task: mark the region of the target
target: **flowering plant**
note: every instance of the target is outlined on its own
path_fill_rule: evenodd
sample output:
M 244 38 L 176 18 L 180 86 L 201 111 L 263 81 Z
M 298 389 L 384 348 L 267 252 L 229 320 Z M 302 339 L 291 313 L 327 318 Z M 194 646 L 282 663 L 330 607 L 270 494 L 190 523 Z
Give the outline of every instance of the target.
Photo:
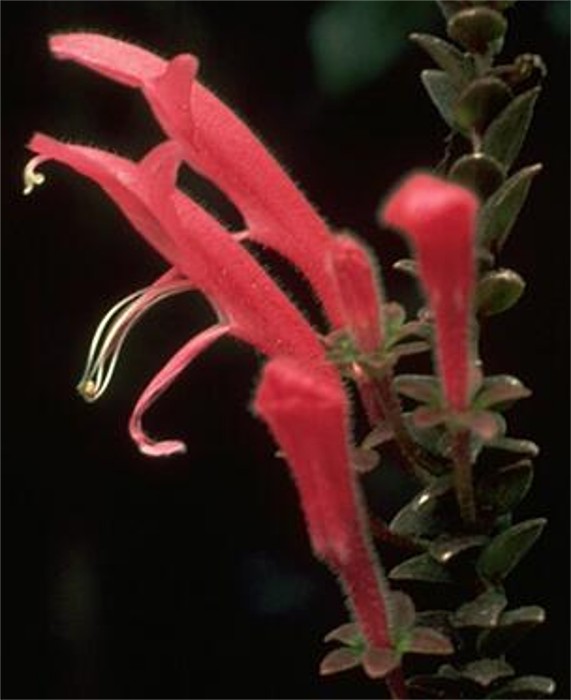
M 384 299 L 375 260 L 356 236 L 331 231 L 279 165 L 243 122 L 198 80 L 198 59 L 185 53 L 167 61 L 134 45 L 96 34 L 78 33 L 52 36 L 49 47 L 57 58 L 76 62 L 119 83 L 141 91 L 167 138 L 137 162 L 95 148 L 68 144 L 37 133 L 28 144 L 35 156 L 25 170 L 25 193 L 44 180 L 36 168 L 49 159 L 66 165 L 99 185 L 170 267 L 159 279 L 115 305 L 97 328 L 78 390 L 89 402 L 98 399 L 109 385 L 127 334 L 145 312 L 166 297 L 195 289 L 211 303 L 217 322 L 188 341 L 140 394 L 129 422 L 130 435 L 143 453 L 160 458 L 186 449 L 181 440 L 151 438 L 141 424 L 145 411 L 198 355 L 226 334 L 246 342 L 266 356 L 252 409 L 267 425 L 291 471 L 300 496 L 312 549 L 338 576 L 347 596 L 351 618 L 325 637 L 342 644 L 324 657 L 320 671 L 326 674 L 361 665 L 371 678 L 384 678 L 392 696 L 510 697 L 517 693 L 550 695 L 554 684 L 544 677 L 517 676 L 503 654 L 520 632 L 542 621 L 545 613 L 537 606 L 506 611 L 504 580 L 539 535 L 546 521 L 535 519 L 512 525 L 511 513 L 530 487 L 535 444 L 507 436 L 502 410 L 530 392 L 516 377 L 485 375 L 478 345 L 479 321 L 509 308 L 523 292 L 523 280 L 513 271 L 495 269 L 495 262 L 539 168 L 532 165 L 508 177 L 528 126 L 539 89 L 526 85 L 542 72 L 539 58 L 521 58 L 509 66 L 493 66 L 506 28 L 504 1 L 481 7 L 471 3 L 441 3 L 448 18 L 448 33 L 464 50 L 425 34 L 414 37 L 443 70 L 423 72 L 424 85 L 456 136 L 468 138 L 472 151 L 433 173 L 412 173 L 393 191 L 380 210 L 379 221 L 404 233 L 415 257 L 397 265 L 417 277 L 428 306 L 408 321 L 401 305 Z M 422 490 L 386 525 L 369 515 L 361 491 L 359 473 L 376 467 L 376 449 L 393 442 Z M 327 334 L 318 333 L 248 250 L 248 240 L 277 251 L 307 278 L 328 320 Z M 241 211 L 245 229 L 234 234 L 178 188 L 176 176 L 183 161 L 217 185 Z M 412 596 L 392 586 L 420 581 L 464 587 L 465 599 L 452 610 L 417 610 Z M 453 655 L 457 658 L 434 673 L 405 679 L 402 660 L 409 654 Z M 370 424 L 370 435 L 356 448 L 350 429 L 347 384 L 354 383 Z M 403 560 L 386 575 L 373 546 L 371 532 L 404 546 Z M 397 373 L 401 357 L 433 350 L 436 376 Z M 525 459 L 497 466 L 480 459 L 485 448 L 523 454 Z M 404 411 L 402 399 L 416 403 Z

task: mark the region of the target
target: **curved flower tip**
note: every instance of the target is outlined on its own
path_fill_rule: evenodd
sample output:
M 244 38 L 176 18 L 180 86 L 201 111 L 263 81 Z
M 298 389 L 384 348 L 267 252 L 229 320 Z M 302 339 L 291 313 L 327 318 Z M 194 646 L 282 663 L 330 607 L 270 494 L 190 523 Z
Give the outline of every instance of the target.
M 410 239 L 418 259 L 419 275 L 435 318 L 437 346 L 436 353 L 446 398 L 452 410 L 461 411 L 466 409 L 469 397 L 469 376 L 470 358 L 469 325 L 475 281 L 475 246 L 476 218 L 479 204 L 477 198 L 465 188 L 426 174 L 413 174 L 389 198 L 381 212 L 380 219 L 384 223 L 402 230 Z
M 333 240 L 330 251 L 330 259 L 331 271 L 337 285 L 346 326 L 352 334 L 357 345 L 362 352 L 371 353 L 378 349 L 382 341 L 382 322 L 381 287 L 376 275 L 373 259 L 356 239 L 349 235 L 338 235 Z
M 173 454 L 186 452 L 186 447 L 183 442 L 175 440 L 154 441 L 147 435 L 142 426 L 143 415 L 156 400 L 175 380 L 192 361 L 218 339 L 229 332 L 229 326 L 222 324 L 218 324 L 205 330 L 186 343 L 166 364 L 146 387 L 136 404 L 129 421 L 129 431 L 132 438 L 142 453 L 149 456 L 169 456 Z
M 49 47 L 52 54 L 60 60 L 70 60 L 78 63 L 120 83 L 132 87 L 139 87 L 146 81 L 156 78 L 164 71 L 167 62 L 158 56 L 135 45 L 95 33 L 78 32 L 52 35 L 49 40 Z

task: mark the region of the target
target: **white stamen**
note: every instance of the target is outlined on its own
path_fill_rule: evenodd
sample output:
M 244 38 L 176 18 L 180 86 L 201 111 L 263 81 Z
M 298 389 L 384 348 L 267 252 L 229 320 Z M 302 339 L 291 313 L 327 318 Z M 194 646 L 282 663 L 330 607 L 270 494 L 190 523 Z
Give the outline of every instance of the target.
M 99 399 L 106 390 L 111 380 L 123 345 L 129 332 L 144 314 L 162 299 L 193 289 L 187 280 L 181 280 L 164 285 L 142 289 L 126 297 L 116 304 L 107 312 L 97 328 L 92 340 L 83 374 L 77 386 L 77 390 L 86 401 L 91 403 Z
M 41 185 L 45 182 L 45 176 L 41 173 L 35 171 L 35 168 L 45 160 L 45 157 L 41 156 L 34 156 L 26 165 L 23 172 L 24 187 L 23 194 L 27 196 L 33 191 L 34 187 Z

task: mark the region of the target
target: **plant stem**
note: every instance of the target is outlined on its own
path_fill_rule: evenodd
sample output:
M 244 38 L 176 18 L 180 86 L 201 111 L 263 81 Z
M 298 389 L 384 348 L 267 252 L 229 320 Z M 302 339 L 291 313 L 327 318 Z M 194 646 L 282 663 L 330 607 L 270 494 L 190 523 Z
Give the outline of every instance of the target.
M 394 700 L 406 700 L 408 697 L 406 686 L 402 669 L 402 667 L 399 667 L 389 674 L 386 679 L 386 683 L 390 693 L 391 698 Z
M 410 472 L 414 474 L 419 481 L 424 484 L 428 482 L 427 476 L 422 470 L 423 468 L 431 472 L 434 466 L 439 466 L 412 438 L 402 416 L 402 407 L 392 383 L 392 373 L 388 372 L 376 380 L 375 385 L 377 392 L 377 397 L 386 420 L 390 423 L 393 429 L 395 440 L 406 462 Z
M 454 474 L 456 494 L 459 508 L 462 519 L 466 524 L 473 524 L 476 520 L 476 513 L 474 491 L 472 477 L 472 466 L 470 452 L 470 431 L 463 428 L 458 430 L 453 434 L 452 441 L 452 453 L 454 464 Z

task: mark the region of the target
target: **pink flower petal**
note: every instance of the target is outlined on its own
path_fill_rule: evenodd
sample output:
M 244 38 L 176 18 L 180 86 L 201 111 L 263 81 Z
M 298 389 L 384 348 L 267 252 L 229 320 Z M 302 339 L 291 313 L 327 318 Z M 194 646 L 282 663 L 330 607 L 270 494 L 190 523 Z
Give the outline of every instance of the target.
M 175 380 L 186 367 L 199 355 L 218 339 L 229 332 L 229 327 L 225 325 L 217 325 L 211 327 L 194 337 L 173 356 L 146 387 L 136 404 L 129 422 L 129 432 L 142 453 L 151 456 L 166 456 L 187 451 L 184 442 L 176 440 L 163 440 L 158 442 L 149 438 L 142 427 L 142 419 L 144 414 L 156 400 Z
M 61 60 L 73 60 L 113 80 L 131 87 L 140 87 L 144 81 L 158 77 L 164 70 L 167 62 L 154 54 L 132 44 L 94 33 L 79 33 L 57 34 L 50 37 L 49 44 L 50 50 L 55 57 Z
M 74 61 L 121 83 L 142 89 L 154 113 L 168 136 L 179 142 L 190 165 L 217 185 L 234 201 L 246 220 L 250 238 L 276 250 L 300 269 L 307 277 L 323 305 L 334 328 L 342 325 L 342 314 L 338 297 L 332 280 L 326 269 L 326 250 L 330 240 L 330 233 L 318 214 L 269 152 L 237 115 L 195 79 L 196 59 L 188 55 L 178 56 L 169 63 L 150 53 L 130 44 L 96 34 L 57 34 L 50 39 L 50 48 L 56 57 Z

